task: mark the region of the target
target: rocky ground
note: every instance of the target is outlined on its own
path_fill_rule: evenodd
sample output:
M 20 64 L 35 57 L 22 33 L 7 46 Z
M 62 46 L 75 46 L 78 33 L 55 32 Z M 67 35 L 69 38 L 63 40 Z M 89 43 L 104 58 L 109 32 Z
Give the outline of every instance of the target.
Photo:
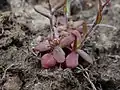
M 94 86 L 95 86 L 97 90 L 120 90 L 120 14 L 120 0 L 111 0 L 111 6 L 107 6 L 103 14 L 103 19 L 100 26 L 93 32 L 91 36 L 87 41 L 83 49 L 93 58 L 95 64 L 87 66 L 88 71 L 89 75 L 89 78 L 86 78 L 81 70 L 82 69 L 74 69 L 76 70 L 66 69 L 62 70 L 57 68 L 52 69 L 48 69 L 46 70 L 41 68 L 40 62 L 38 58 L 32 54 L 31 50 L 32 44 L 33 43 L 35 38 L 39 36 L 44 36 L 48 35 L 49 31 L 49 20 L 34 11 L 30 4 L 34 4 L 39 9 L 45 11 L 44 9 L 40 7 L 41 1 L 37 2 L 32 2 L 32 0 L 25 0 L 30 2 L 29 3 L 22 3 L 25 1 L 19 0 L 8 0 L 8 2 L 5 0 L 1 0 L 0 3 L 0 90 L 93 90 L 93 87 Z M 86 20 L 90 23 L 94 20 L 96 13 L 97 9 L 96 8 L 96 4 L 95 0 L 90 0 L 86 6 L 83 6 L 74 8 L 74 12 L 72 13 L 75 13 L 74 17 L 82 20 Z M 80 6 L 80 4 L 75 4 L 75 6 Z M 92 83 L 94 85 L 93 86 L 91 86 Z M 41 4 L 45 5 L 44 3 Z

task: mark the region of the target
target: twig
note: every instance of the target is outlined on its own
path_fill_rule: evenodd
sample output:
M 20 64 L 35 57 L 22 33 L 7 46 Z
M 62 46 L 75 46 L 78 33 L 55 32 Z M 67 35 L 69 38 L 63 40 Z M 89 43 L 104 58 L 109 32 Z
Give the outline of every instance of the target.
M 81 49 L 84 44 L 87 38 L 90 34 L 91 32 L 95 30 L 98 26 L 97 25 L 95 26 L 90 28 L 88 32 L 85 36 L 81 42 L 81 45 L 80 47 Z
M 88 69 L 84 68 L 86 69 L 81 69 L 80 67 L 76 67 L 79 71 L 76 72 L 78 73 L 82 73 L 80 72 L 88 71 Z
M 87 77 L 84 73 L 83 75 L 89 82 L 91 85 L 93 89 L 93 90 L 97 90 L 95 86 L 90 79 L 87 72 L 86 71 Z
M 113 26 L 106 24 L 96 24 L 96 26 L 90 28 L 90 29 L 86 35 L 85 38 L 84 37 L 81 43 L 81 49 L 86 39 L 92 31 L 94 31 L 97 27 L 101 26 L 105 27 L 112 28 L 115 30 L 118 29 L 114 26 Z M 89 26 L 93 26 L 93 24 L 86 24 Z
M 40 14 L 44 16 L 50 20 L 50 29 L 52 34 L 55 34 L 53 33 L 54 29 L 53 23 L 52 19 L 53 20 L 52 8 L 49 0 L 48 1 L 49 7 L 50 15 L 47 14 L 37 10 L 32 4 L 32 6 L 35 11 Z M 52 36 L 52 35 L 51 34 L 51 36 Z
M 56 4 L 58 5 L 54 5 L 56 6 L 52 8 L 52 14 L 53 14 L 66 3 L 66 0 L 62 0 L 64 1 L 61 0 L 61 2 L 61 3 Z
M 116 59 L 120 59 L 120 56 L 118 55 L 108 55 L 108 57 L 115 58 Z
M 99 16 L 99 13 L 103 13 L 102 12 L 104 8 L 109 2 L 111 0 L 107 0 L 105 4 L 103 6 L 99 7 L 100 12 L 97 13 L 97 17 L 96 18 L 93 22 L 92 26 L 91 27 L 88 31 L 87 34 L 86 34 L 81 42 L 81 44 L 80 48 L 82 48 L 82 47 L 85 42 L 87 38 L 90 34 L 91 32 L 95 30 L 98 26 L 97 27 L 98 23 L 96 22 Z M 100 5 L 101 5 L 101 4 L 100 3 Z M 101 7 L 102 7 L 102 8 L 101 9 Z
M 2 30 L 0 36 L 2 36 L 4 32 L 3 25 L 1 28 Z
M 50 15 L 51 18 L 48 20 L 50 20 L 50 24 L 51 34 L 53 32 L 54 32 L 53 19 L 52 6 L 51 8 L 50 0 L 48 0 L 49 7 L 50 13 L 51 17 Z M 55 33 L 53 33 L 53 34 L 54 34 Z
M 55 32 L 56 32 L 54 28 L 53 22 L 53 18 L 54 12 L 60 8 L 65 4 L 65 0 L 61 3 L 56 5 L 52 10 L 52 7 L 50 1 L 51 0 L 47 0 L 48 2 L 49 9 L 50 13 L 50 15 L 47 14 L 37 10 L 34 6 L 32 6 L 35 11 L 40 14 L 46 17 L 50 20 L 50 28 L 52 36 L 51 34 L 51 36 L 55 37 Z
M 105 24 L 98 24 L 95 26 L 106 27 L 111 28 L 115 30 L 118 29 L 116 27 L 111 25 Z M 87 26 L 92 26 L 94 24 L 87 24 Z
M 90 80 L 90 77 L 88 73 L 86 70 L 84 71 L 85 72 L 85 74 L 83 73 L 83 76 L 87 79 L 89 83 L 90 83 L 93 89 L 93 90 L 97 90 L 94 84 L 93 84 L 93 82 Z M 81 68 L 82 69 L 84 70 L 84 68 L 80 65 Z M 86 74 L 86 75 L 85 74 Z
M 48 0 L 48 2 L 50 13 L 52 12 L 52 7 L 50 1 L 51 0 Z
M 33 9 L 38 13 L 48 18 L 48 19 L 52 19 L 50 18 L 52 17 L 40 11 L 38 11 L 33 5 Z
M 102 10 L 108 3 L 109 5 L 110 0 L 106 0 L 105 4 L 103 5 Z
M 32 54 L 37 57 L 38 56 L 34 51 L 33 49 L 29 49 Z M 33 46 L 32 48 L 34 48 Z
M 52 18 L 47 14 L 37 10 L 35 7 L 35 6 L 32 5 L 27 2 L 28 5 L 31 5 L 34 10 L 38 13 L 49 19 Z
M 4 80 L 7 72 L 11 67 L 15 65 L 16 64 L 11 64 L 11 65 L 7 67 L 4 71 L 4 73 L 2 79 L 3 80 Z

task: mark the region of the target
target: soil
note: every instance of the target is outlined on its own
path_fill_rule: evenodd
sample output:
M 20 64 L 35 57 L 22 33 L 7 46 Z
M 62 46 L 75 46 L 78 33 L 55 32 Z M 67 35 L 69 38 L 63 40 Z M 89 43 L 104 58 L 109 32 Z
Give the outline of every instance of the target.
M 8 2 L 5 0 L 1 0 L 0 3 L 0 90 L 93 90 L 93 89 L 90 82 L 84 77 L 83 72 L 78 69 L 77 68 L 73 70 L 69 69 L 59 69 L 61 68 L 45 69 L 41 68 L 40 60 L 34 55 L 32 54 L 31 49 L 31 48 L 34 44 L 35 39 L 39 36 L 44 36 L 48 35 L 49 31 L 49 20 L 35 12 L 30 5 L 22 3 L 22 0 L 8 0 Z M 95 64 L 91 65 L 87 65 L 88 72 L 90 77 L 90 81 L 94 84 L 97 90 L 120 90 L 120 14 L 120 0 L 111 0 L 111 5 L 108 5 L 105 9 L 103 13 L 103 19 L 100 26 L 95 30 L 87 40 L 83 48 L 82 49 L 88 53 L 93 59 Z M 81 7 L 74 7 L 80 5 L 79 3 L 79 5 L 75 3 L 75 6 L 73 5 L 73 15 L 74 19 L 87 20 L 90 24 L 94 20 L 96 13 L 97 9 L 96 8 L 96 4 L 95 0 L 90 0 L 87 4 L 83 3 L 87 6 L 82 5 Z M 33 1 L 31 0 L 25 0 L 31 2 Z M 39 1 L 38 8 L 41 1 Z

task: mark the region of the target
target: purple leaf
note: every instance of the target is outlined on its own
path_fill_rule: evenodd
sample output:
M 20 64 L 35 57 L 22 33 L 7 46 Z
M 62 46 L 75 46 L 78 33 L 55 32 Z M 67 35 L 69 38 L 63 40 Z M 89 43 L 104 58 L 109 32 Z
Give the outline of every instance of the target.
M 53 51 L 53 57 L 55 58 L 58 63 L 63 63 L 65 60 L 65 54 L 63 50 L 61 50 L 63 49 L 58 46 L 56 46 Z
M 41 59 L 41 64 L 43 68 L 47 68 L 54 67 L 56 65 L 56 61 L 51 53 L 46 53 L 48 54 L 43 55 Z
M 92 59 L 87 53 L 82 50 L 78 49 L 77 52 L 84 60 L 91 64 L 93 64 L 93 60 Z
M 75 52 L 71 52 L 66 58 L 66 66 L 69 68 L 73 68 L 77 67 L 78 63 L 78 54 Z
M 63 38 L 60 42 L 60 46 L 62 47 L 69 46 L 75 39 L 75 37 L 71 34 Z
M 79 41 L 80 39 L 81 41 L 81 36 L 79 32 L 80 31 L 75 30 L 74 29 L 71 33 L 75 35 Z
M 41 42 L 36 46 L 32 49 L 35 51 L 43 52 L 51 49 L 50 44 L 48 40 Z

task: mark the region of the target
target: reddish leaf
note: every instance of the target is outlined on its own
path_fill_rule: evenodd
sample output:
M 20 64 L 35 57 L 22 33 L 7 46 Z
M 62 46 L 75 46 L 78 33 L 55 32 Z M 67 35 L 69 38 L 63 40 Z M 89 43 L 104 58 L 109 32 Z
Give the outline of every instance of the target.
M 43 68 L 49 68 L 55 66 L 56 62 L 56 61 L 51 53 L 46 53 L 48 54 L 43 55 L 41 59 L 41 63 Z
M 34 51 L 38 51 L 41 52 L 46 51 L 51 49 L 50 45 L 48 40 L 45 41 L 41 42 L 37 45 L 37 46 L 33 48 Z
M 80 39 L 81 41 L 81 36 L 79 32 L 80 31 L 75 30 L 74 29 L 71 33 L 75 35 L 79 41 Z
M 81 42 L 81 36 L 79 32 L 80 31 L 74 30 L 73 29 L 72 33 L 75 37 L 74 44 L 74 50 L 78 48 L 80 46 Z
M 66 58 L 66 66 L 69 68 L 73 68 L 77 67 L 78 63 L 78 54 L 75 52 L 71 52 Z
M 77 52 L 84 60 L 91 64 L 93 64 L 93 60 L 92 59 L 87 53 L 82 50 L 78 49 Z
M 61 50 L 63 49 L 58 46 L 56 46 L 53 51 L 53 57 L 55 58 L 58 63 L 63 63 L 65 60 L 65 54 L 63 50 Z
M 69 46 L 75 39 L 75 37 L 71 34 L 63 38 L 60 42 L 60 46 L 62 47 Z
M 72 47 L 72 50 L 75 51 L 76 51 L 77 47 L 77 36 L 73 34 L 75 36 L 75 40 L 74 41 L 72 45 L 71 43 Z

